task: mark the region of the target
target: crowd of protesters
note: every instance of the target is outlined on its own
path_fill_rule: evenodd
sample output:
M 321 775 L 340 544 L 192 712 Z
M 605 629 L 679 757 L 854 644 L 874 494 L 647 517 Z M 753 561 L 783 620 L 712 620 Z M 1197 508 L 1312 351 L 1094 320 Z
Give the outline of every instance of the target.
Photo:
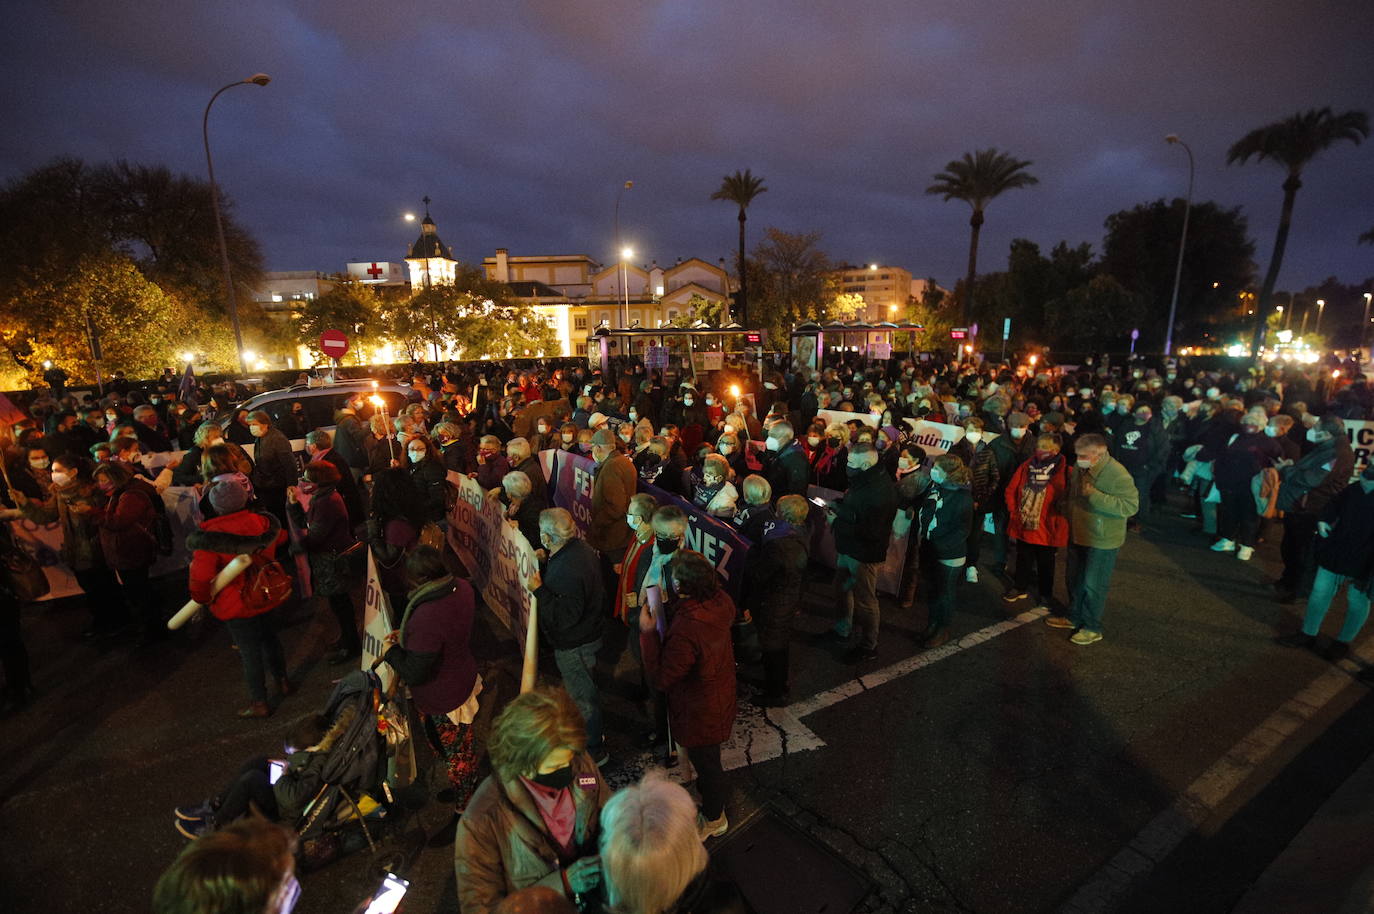
M 740 899 L 712 876 L 701 843 L 729 831 L 721 750 L 736 722 L 739 676 L 762 708 L 791 704 L 791 627 L 807 585 L 814 530 L 827 524 L 835 546 L 833 641 L 847 664 L 874 661 L 882 628 L 878 578 L 896 539 L 906 547 L 898 605 L 924 605 L 923 650 L 948 641 L 962 592 L 990 573 L 1009 612 L 1035 607 L 1076 646 L 1102 642 L 1114 568 L 1122 545 L 1170 505 L 1212 539 L 1211 550 L 1248 562 L 1261 539 L 1280 539 L 1284 572 L 1274 586 L 1276 603 L 1307 602 L 1302 628 L 1278 641 L 1315 650 L 1322 619 L 1343 587 L 1347 602 L 1343 628 L 1321 651 L 1339 660 L 1366 621 L 1374 572 L 1374 467 L 1357 468 L 1345 423 L 1374 418 L 1374 396 L 1364 375 L 1349 366 L 1207 371 L 1182 363 L 1073 366 L 894 360 L 794 370 L 779 363 L 756 376 L 743 364 L 706 376 L 666 378 L 635 360 L 618 360 L 606 376 L 580 362 L 412 366 L 410 403 L 393 413 L 378 409 L 363 389 L 345 401 L 331 428 L 310 428 L 304 408 L 273 416 L 241 408 L 242 386 L 116 385 L 98 399 L 52 391 L 4 441 L 3 516 L 61 525 L 63 554 L 92 610 L 83 638 L 164 640 L 167 615 L 148 574 L 167 547 L 162 493 L 171 485 L 195 485 L 204 523 L 190 538 L 189 594 L 227 625 L 242 661 L 249 702 L 240 717 L 268 717 L 292 691 L 274 616 L 284 599 L 266 573 L 250 588 L 212 589 L 216 575 L 238 554 L 262 563 L 301 553 L 338 628 L 329 661 L 356 664 L 360 652 L 358 551 L 369 545 L 399 621 L 383 657 L 409 689 L 449 786 L 459 894 L 464 912 L 496 911 L 526 891 L 579 900 L 596 894 L 621 910 L 664 911 L 686 896 L 700 900 L 690 911 L 743 910 Z M 474 478 L 536 551 L 540 566 L 527 583 L 539 600 L 539 633 L 561 681 L 510 702 L 480 745 L 472 723 L 484 689 L 468 643 L 479 600 L 453 559 L 431 545 L 445 521 L 450 471 Z M 610 762 L 597 661 L 614 626 L 632 654 L 646 732 L 664 762 L 689 768 L 700 802 L 655 777 L 613 796 L 600 771 Z M 267 842 L 289 856 L 289 839 L 234 824 L 250 799 L 290 825 L 291 790 L 328 734 L 326 728 L 298 738 L 301 769 L 275 792 L 259 759 L 211 802 L 177 810 L 177 828 L 192 838 Z M 686 548 L 687 513 L 637 489 L 644 482 L 735 528 L 750 545 L 736 602 L 707 558 Z M 552 498 L 537 455 L 560 449 L 592 460 L 591 510 L 584 533 Z M 33 694 L 14 592 L 1 591 L 7 702 L 22 707 Z M 305 439 L 303 469 L 291 440 Z M 287 870 L 262 883 L 279 890 Z

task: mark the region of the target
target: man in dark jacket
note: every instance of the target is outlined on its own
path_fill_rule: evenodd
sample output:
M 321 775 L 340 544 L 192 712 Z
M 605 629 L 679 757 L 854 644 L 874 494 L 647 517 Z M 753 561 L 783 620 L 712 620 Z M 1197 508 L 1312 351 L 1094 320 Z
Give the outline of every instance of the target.
M 771 486 L 774 501 L 788 495 L 806 496 L 808 490 L 810 471 L 809 461 L 799 442 L 795 442 L 795 434 L 790 422 L 778 422 L 769 430 L 765 446 L 771 457 L 764 474 Z
M 1111 440 L 1111 455 L 1128 470 L 1136 486 L 1139 500 L 1138 514 L 1128 520 L 1127 529 L 1134 532 L 1140 531 L 1142 522 L 1149 519 L 1151 486 L 1163 460 L 1163 449 L 1167 446 L 1159 427 L 1153 421 L 1153 412 L 1149 405 L 1137 406 L 1132 420 L 1118 424 L 1116 433 Z
M 365 442 L 367 434 L 358 416 L 358 412 L 365 401 L 361 397 L 357 397 L 340 410 L 334 435 L 333 448 L 348 466 L 355 483 L 361 480 L 368 464 Z
M 1291 604 L 1310 589 L 1314 573 L 1313 546 L 1319 516 L 1330 500 L 1346 487 L 1354 469 L 1355 457 L 1345 432 L 1344 421 L 1329 413 L 1305 434 L 1315 448 L 1293 465 L 1281 465 L 1279 471 L 1281 483 L 1276 508 L 1283 513 L 1283 534 L 1280 547 L 1285 569 L 1275 586 L 1282 604 Z
M 547 554 L 533 587 L 537 601 L 539 631 L 551 647 L 566 689 L 582 713 L 586 725 L 587 751 L 602 766 L 607 759 L 603 739 L 601 703 L 594 680 L 596 658 L 601 646 L 604 595 L 599 555 L 586 541 L 578 537 L 571 514 L 563 508 L 550 508 L 540 513 L 540 539 Z
M 1258 533 L 1259 519 L 1251 486 L 1251 479 L 1264 468 L 1273 466 L 1282 455 L 1277 442 L 1261 432 L 1266 424 L 1265 418 L 1257 413 L 1248 413 L 1241 419 L 1240 432 L 1214 459 L 1214 481 L 1221 494 L 1218 516 L 1218 532 L 1221 538 L 1211 548 L 1218 552 L 1236 552 L 1239 559 L 1250 560 Z M 1211 455 L 1205 447 L 1201 455 L 1205 459 Z
M 850 447 L 847 459 L 848 490 L 842 499 L 827 507 L 827 519 L 832 525 L 837 555 L 836 594 L 845 610 L 845 622 L 854 624 L 858 630 L 858 640 L 845 656 L 846 663 L 875 659 L 880 620 L 876 589 L 878 570 L 885 560 L 892 526 L 897 506 L 897 494 L 894 482 L 878 464 L 878 451 L 873 445 L 861 442 Z
M 298 465 L 289 441 L 284 434 L 273 426 L 271 418 L 266 412 L 256 411 L 248 416 L 248 428 L 255 441 L 253 456 L 254 468 L 251 479 L 255 494 L 264 507 L 286 526 L 286 489 L 297 483 L 299 476 Z
M 327 430 L 318 429 L 308 433 L 305 437 L 305 450 L 311 461 L 324 461 L 333 465 L 340 472 L 340 479 L 336 486 L 346 508 L 350 525 L 356 526 L 365 520 L 360 494 L 349 465 L 337 449 L 333 448 L 334 439 Z
M 789 648 L 792 619 L 801 603 L 809 557 L 808 502 L 797 494 L 779 499 L 777 510 L 779 516 L 764 523 L 759 541 L 748 553 L 745 566 L 744 603 L 753 616 L 759 635 L 764 677 L 764 690 L 754 701 L 761 707 L 782 707 L 790 704 L 789 679 Z
M 1278 639 L 1281 644 L 1294 647 L 1313 647 L 1326 613 L 1340 588 L 1348 583 L 1346 617 L 1341 630 L 1323 654 L 1334 662 L 1345 657 L 1370 613 L 1371 581 L 1374 576 L 1374 463 L 1365 467 L 1358 481 L 1347 486 L 1326 504 L 1319 516 L 1314 554 L 1318 565 L 1301 630 Z

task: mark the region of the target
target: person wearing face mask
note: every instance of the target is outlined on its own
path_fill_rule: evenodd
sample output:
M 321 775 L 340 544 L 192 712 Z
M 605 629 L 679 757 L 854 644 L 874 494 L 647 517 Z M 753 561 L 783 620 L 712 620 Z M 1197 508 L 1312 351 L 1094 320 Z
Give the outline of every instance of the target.
M 58 523 L 62 535 L 59 555 L 63 564 L 72 570 L 79 586 L 86 596 L 86 604 L 92 615 L 91 624 L 82 633 L 83 638 L 104 637 L 120 633 L 129 621 L 128 609 L 124 605 L 115 573 L 106 562 L 101 546 L 99 528 L 95 521 L 106 500 L 92 478 L 94 466 L 90 460 L 76 455 L 63 455 L 53 460 L 51 499 L 47 502 L 33 501 L 17 492 L 13 495 L 21 507 L 14 513 L 37 524 Z
M 893 532 L 900 534 L 900 524 L 909 525 L 915 519 L 930 483 L 929 470 L 926 465 L 927 454 L 924 449 L 913 442 L 900 446 L 895 476 L 899 511 L 904 513 L 905 521 L 898 517 L 899 526 Z M 917 587 L 920 537 L 918 530 L 910 530 L 908 525 L 907 548 L 901 582 L 898 592 L 899 607 L 909 609 L 914 603 Z
M 1281 452 L 1277 442 L 1263 433 L 1266 423 L 1263 416 L 1252 412 L 1242 416 L 1240 430 L 1216 458 L 1213 469 L 1214 481 L 1220 492 L 1220 503 L 1218 507 L 1218 540 L 1210 547 L 1217 552 L 1235 552 L 1238 559 L 1245 561 L 1251 559 L 1258 532 L 1259 518 L 1251 485 L 1252 478 L 1265 468 L 1273 467 L 1280 458 Z
M 1155 476 L 1150 493 L 1151 507 L 1164 507 L 1167 502 L 1167 489 L 1171 480 L 1178 475 L 1184 466 L 1183 453 L 1189 442 L 1190 423 L 1187 416 L 1183 411 L 1183 401 L 1179 396 L 1169 395 L 1161 400 L 1159 413 L 1155 425 L 1163 440 L 1162 448 L 1164 453 L 1162 471 Z
M 478 442 L 475 471 L 468 475 L 475 479 L 484 491 L 490 491 L 500 486 L 500 481 L 512 468 L 508 459 L 504 456 L 500 439 L 492 435 L 483 435 Z
M 928 623 L 919 640 L 924 649 L 933 649 L 948 642 L 960 571 L 966 563 L 967 544 L 974 518 L 969 471 L 960 457 L 950 453 L 937 458 L 929 473 L 929 485 L 921 499 L 912 538 L 920 541 L 920 570 L 929 587 Z
M 356 659 L 361 653 L 359 629 L 350 592 L 349 565 L 346 553 L 355 540 L 344 503 L 337 490 L 340 474 L 333 464 L 322 461 L 314 461 L 306 466 L 304 484 L 289 487 L 286 494 L 293 523 L 304 534 L 291 547 L 292 554 L 304 554 L 308 557 L 313 594 L 326 598 L 340 630 L 340 637 L 327 658 L 333 664 L 341 664 Z M 301 496 L 307 497 L 308 507 L 302 507 Z
M 255 411 L 248 418 L 248 427 L 255 445 L 253 454 L 254 468 L 251 478 L 255 495 L 264 507 L 274 515 L 285 527 L 286 517 L 286 489 L 298 481 L 297 463 L 289 441 L 281 431 L 273 427 L 271 417 L 264 411 Z
M 638 493 L 631 498 L 626 518 L 627 525 L 632 532 L 632 537 L 621 560 L 615 567 L 618 580 L 615 608 L 615 615 L 623 623 L 629 626 L 635 625 L 639 606 L 639 588 L 637 582 L 641 579 L 643 568 L 652 558 L 655 539 L 651 519 L 658 506 L 655 497 L 647 493 Z
M 1045 623 L 1052 628 L 1072 630 L 1071 642 L 1082 647 L 1102 640 L 1102 618 L 1118 552 L 1125 539 L 1126 519 L 1138 511 L 1138 493 L 1129 472 L 1110 456 L 1106 439 L 1099 435 L 1083 435 L 1075 443 L 1077 458 L 1069 489 L 1070 529 L 1068 576 L 1070 603 L 1068 615 L 1050 614 Z
M 810 465 L 800 443 L 795 441 L 795 434 L 790 422 L 778 422 L 769 430 L 765 445 L 769 458 L 766 463 L 764 473 L 770 484 L 775 499 L 791 494 L 806 496 L 810 478 Z
M 827 521 L 832 527 L 837 555 L 835 583 L 836 597 L 845 613 L 831 631 L 838 636 L 852 628 L 858 636 L 844 658 L 846 663 L 855 663 L 876 659 L 880 623 L 880 613 L 876 590 L 878 569 L 885 560 L 893 522 L 897 509 L 897 491 L 893 481 L 878 464 L 878 452 L 871 444 L 859 443 L 849 449 L 847 468 L 849 486 L 843 498 L 827 507 Z
M 366 517 L 360 494 L 348 464 L 333 446 L 336 439 L 327 430 L 317 429 L 305 435 L 305 453 L 308 461 L 324 461 L 333 465 L 341 475 L 336 489 L 343 500 L 348 513 L 349 523 L 355 527 L 365 521 Z
M 32 500 L 42 502 L 48 499 L 52 484 L 51 459 L 41 447 L 31 447 L 26 450 L 22 469 L 9 475 L 9 482 L 12 492 L 21 494 Z
M 412 484 L 425 507 L 426 519 L 431 523 L 440 523 L 444 520 L 447 488 L 447 471 L 437 450 L 430 438 L 418 433 L 406 442 L 406 464 Z
M 1148 405 L 1142 405 L 1135 412 L 1130 424 L 1119 424 L 1111 440 L 1113 457 L 1123 465 L 1131 475 L 1137 487 L 1139 510 L 1127 523 L 1127 531 L 1140 532 L 1143 522 L 1149 519 L 1150 509 L 1149 493 L 1155 476 L 1160 470 L 1163 460 L 1163 451 L 1166 443 L 1153 422 L 1152 411 Z
M 1294 464 L 1279 469 L 1281 483 L 1276 507 L 1283 513 L 1283 534 L 1280 546 L 1284 569 L 1275 587 L 1280 603 L 1291 604 L 1310 591 L 1315 570 L 1313 551 L 1319 517 L 1331 499 L 1344 490 L 1354 470 L 1355 456 L 1346 433 L 1344 420 L 1329 413 L 1305 432 L 1312 449 Z
M 648 602 L 642 606 L 639 617 L 640 648 L 648 683 L 666 695 L 672 739 L 685 749 L 694 769 L 702 802 L 698 831 L 702 840 L 723 835 L 729 827 L 725 806 L 728 790 L 720 755 L 720 745 L 730 737 L 737 711 L 735 660 L 730 631 L 737 614 L 734 602 L 720 584 L 716 568 L 700 553 L 680 549 L 667 567 L 665 602 L 666 624 L 660 624 Z
M 760 708 L 783 707 L 791 703 L 789 668 L 790 645 L 792 622 L 802 602 L 810 551 L 810 532 L 807 526 L 809 503 L 800 496 L 791 495 L 777 500 L 776 518 L 763 524 L 759 540 L 746 556 L 742 601 L 757 627 L 763 674 L 762 692 L 754 701 Z
M 1060 439 L 1053 435 L 1041 435 L 1036 440 L 1032 456 L 1017 468 L 1006 491 L 1006 502 L 1010 517 L 1009 534 L 1016 543 L 1017 558 L 1014 583 L 1001 598 L 1010 607 L 1028 598 L 1033 574 L 1037 583 L 1035 608 L 1062 613 L 1062 607 L 1054 596 L 1055 568 L 1058 549 L 1068 544 L 1069 532 L 1068 513 L 1069 465 L 1061 453 Z
M 351 400 L 339 411 L 333 436 L 333 448 L 347 465 L 356 485 L 365 473 L 368 463 L 366 446 L 367 432 L 361 419 L 366 402 L 364 398 L 358 397 Z
M 728 481 L 729 466 L 725 458 L 718 454 L 707 454 L 703 462 L 701 483 L 693 488 L 691 501 L 712 516 L 728 520 L 736 514 L 736 503 L 739 496 L 735 486 Z
M 986 518 L 1003 496 L 1003 487 L 996 453 L 989 442 L 981 420 L 977 418 L 969 418 L 963 424 L 964 436 L 950 448 L 949 453 L 958 457 L 969 468 L 974 506 L 974 514 L 965 556 L 966 560 L 964 573 L 966 583 L 977 583 L 979 579 L 977 569 Z
M 1374 591 L 1374 464 L 1367 464 L 1357 481 L 1346 486 L 1326 503 L 1319 514 L 1314 551 L 1316 571 L 1301 630 L 1276 639 L 1285 646 L 1314 648 L 1323 621 L 1335 596 L 1348 584 L 1346 617 L 1342 629 L 1321 653 L 1334 663 L 1349 654 L 1351 644 L 1369 616 L 1371 595 Z M 1374 677 L 1361 676 L 1368 682 Z
M 1303 453 L 1302 447 L 1296 439 L 1290 435 L 1295 423 L 1292 416 L 1285 414 L 1278 414 L 1268 417 L 1265 434 L 1274 439 L 1278 443 L 1281 454 L 1279 466 L 1283 466 L 1295 463 L 1300 459 Z
M 143 642 L 150 643 L 167 637 L 163 614 L 149 582 L 149 570 L 159 556 L 156 526 L 158 510 L 154 500 L 160 498 L 151 485 L 135 476 L 127 466 L 117 463 L 101 464 L 92 472 L 95 485 L 104 497 L 104 503 L 93 507 L 91 513 L 100 533 L 101 553 L 108 567 L 117 572 L 125 605 L 138 624 Z
M 598 851 L 601 811 L 612 793 L 586 748 L 585 727 L 575 704 L 562 688 L 539 687 L 512 700 L 494 720 L 487 743 L 492 773 L 481 782 L 458 822 L 454 854 L 458 901 L 463 914 L 493 914 L 500 902 L 517 891 L 536 885 L 551 888 L 570 899 L 597 891 L 602 876 Z
M 603 608 L 606 602 L 599 557 L 594 549 L 578 535 L 570 513 L 563 508 L 549 508 L 540 513 L 541 569 L 531 584 L 539 607 L 538 620 L 541 636 L 554 650 L 554 657 L 565 687 L 577 705 L 586 725 L 587 751 L 600 766 L 609 759 L 603 742 L 601 701 L 594 679 L 597 655 L 601 648 L 603 633 Z
M 157 411 L 151 405 L 144 405 L 135 408 L 133 412 L 133 428 L 145 452 L 152 453 L 165 453 L 173 450 L 172 443 L 165 432 Z
M 750 472 L 747 457 L 740 438 L 726 427 L 727 431 L 723 432 L 716 440 L 715 445 L 716 450 L 726 461 L 729 467 L 728 478 L 737 483 Z

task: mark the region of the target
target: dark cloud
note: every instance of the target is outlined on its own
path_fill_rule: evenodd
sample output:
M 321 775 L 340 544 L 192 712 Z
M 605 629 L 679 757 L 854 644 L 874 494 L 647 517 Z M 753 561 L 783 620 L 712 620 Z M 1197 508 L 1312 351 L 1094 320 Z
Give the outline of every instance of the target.
M 383 6 L 358 0 L 243 0 L 237 3 L 22 1 L 9 4 L 0 70 L 12 100 L 0 145 L 0 177 L 11 178 L 60 154 L 159 162 L 203 174 L 199 119 L 206 99 L 224 82 L 262 70 L 274 76 L 269 88 L 237 88 L 217 101 L 211 125 L 218 175 L 274 268 L 339 269 L 348 258 L 399 258 L 415 230 L 399 218 L 428 193 L 445 239 L 470 261 L 504 245 L 517 253 L 584 252 L 610 260 L 614 193 L 627 177 L 636 181 L 622 203 L 622 232 L 646 258 L 729 256 L 736 227 L 728 206 L 707 199 L 724 173 L 749 166 L 771 188 L 752 209 L 750 226 L 820 231 L 837 259 L 888 261 L 950 282 L 962 271 L 968 208 L 922 194 L 932 174 L 963 151 L 993 144 L 1032 161 L 1042 184 L 996 201 L 984 232 L 984 265 L 1000 267 L 1011 237 L 1100 242 L 1104 216 L 1117 209 L 1184 190 L 1187 158 L 1162 138 L 1173 131 L 1188 139 L 1198 158 L 1197 197 L 1245 207 L 1264 266 L 1281 198 L 1282 173 L 1272 164 L 1226 167 L 1225 148 L 1253 127 L 1310 106 L 1374 107 L 1374 6 L 1359 1 L 1237 5 L 1229 0 L 1023 0 L 1017 3 L 799 2 L 487 0 L 416 0 Z M 1333 274 L 1353 282 L 1374 272 L 1374 249 L 1354 242 L 1374 221 L 1374 143 L 1328 152 L 1306 175 L 1280 286 L 1303 286 Z

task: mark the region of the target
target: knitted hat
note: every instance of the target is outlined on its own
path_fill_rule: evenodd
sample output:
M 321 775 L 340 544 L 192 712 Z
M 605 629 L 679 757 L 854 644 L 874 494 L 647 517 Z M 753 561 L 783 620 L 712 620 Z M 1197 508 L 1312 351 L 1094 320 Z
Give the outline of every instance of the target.
M 208 496 L 211 505 L 218 515 L 223 515 L 242 510 L 247 504 L 250 498 L 247 478 L 240 473 L 218 475 L 210 486 Z

